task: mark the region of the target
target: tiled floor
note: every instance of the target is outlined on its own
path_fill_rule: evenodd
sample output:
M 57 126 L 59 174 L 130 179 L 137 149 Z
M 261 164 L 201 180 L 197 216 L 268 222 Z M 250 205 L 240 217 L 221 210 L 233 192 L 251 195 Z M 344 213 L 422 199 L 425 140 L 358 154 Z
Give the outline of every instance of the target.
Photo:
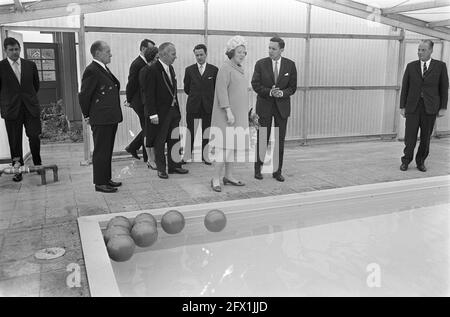
M 348 186 L 450 174 L 450 139 L 436 139 L 432 141 L 430 157 L 427 161 L 428 172 L 424 173 L 416 170 L 413 163 L 407 172 L 401 172 L 399 168 L 403 145 L 396 141 L 379 141 L 339 144 L 300 146 L 286 147 L 284 170 L 286 182 L 280 183 L 272 179 L 270 174 L 266 174 L 263 181 L 254 180 L 252 173 L 253 168 L 251 163 L 241 164 L 237 169 L 237 174 L 248 184 L 243 187 L 226 187 L 223 193 L 212 192 L 208 184 L 212 174 L 212 168 L 199 163 L 191 163 L 185 166 L 191 171 L 188 175 L 171 175 L 169 180 L 160 179 L 140 161 L 121 158 L 113 163 L 113 178 L 121 180 L 124 184 L 116 194 L 104 194 L 95 192 L 92 183 L 92 167 L 79 166 L 84 154 L 82 144 L 44 145 L 42 149 L 44 163 L 57 164 L 59 168 L 59 182 L 53 184 L 51 172 L 47 173 L 48 183 L 45 187 L 40 184 L 40 177 L 34 174 L 25 175 L 22 183 L 13 183 L 10 175 L 0 176 L 0 296 L 89 296 L 89 291 L 76 218 L 83 216 L 216 201 L 240 199 L 325 189 Z M 44 247 L 64 247 L 67 253 L 61 258 L 49 261 L 35 260 L 34 253 Z M 68 287 L 72 270 L 67 268 L 70 263 L 78 264 L 81 269 L 81 287 Z

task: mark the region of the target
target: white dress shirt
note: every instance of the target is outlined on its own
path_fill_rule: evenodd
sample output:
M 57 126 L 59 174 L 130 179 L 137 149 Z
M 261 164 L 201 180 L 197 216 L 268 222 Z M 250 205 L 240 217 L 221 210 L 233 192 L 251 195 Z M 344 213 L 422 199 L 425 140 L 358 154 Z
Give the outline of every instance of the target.
M 95 59 L 92 60 L 101 66 L 106 70 L 107 70 L 106 67 L 106 65 L 102 62 Z
M 14 72 L 15 68 L 14 64 L 17 63 L 19 67 L 19 76 L 18 80 L 20 84 L 21 68 L 21 59 L 19 58 L 18 57 L 17 61 L 13 61 L 12 59 L 8 58 L 7 59 L 9 63 L 10 63 L 11 67 L 13 70 Z
M 207 63 L 206 62 L 202 65 L 198 63 L 197 64 L 198 69 L 201 75 L 203 75 L 204 72 L 206 68 Z M 200 68 L 201 65 L 203 68 L 203 74 Z
M 427 70 L 428 70 L 430 66 L 431 58 L 429 60 L 425 62 L 421 61 L 421 72 L 423 77 L 423 68 L 425 67 L 423 67 L 426 62 Z
M 147 59 L 146 61 L 145 57 L 141 54 L 138 55 L 143 59 L 146 64 L 148 64 Z
M 173 83 L 172 78 L 170 72 L 169 66 L 159 59 L 158 61 L 162 64 L 163 67 L 171 82 L 172 83 Z
M 278 77 L 278 78 L 280 77 L 280 73 L 281 63 L 282 58 L 280 55 L 280 58 L 276 61 L 272 59 L 271 62 L 272 60 L 272 69 L 274 74 L 275 72 L 275 65 L 277 61 Z M 282 96 L 283 96 L 283 92 L 281 91 Z

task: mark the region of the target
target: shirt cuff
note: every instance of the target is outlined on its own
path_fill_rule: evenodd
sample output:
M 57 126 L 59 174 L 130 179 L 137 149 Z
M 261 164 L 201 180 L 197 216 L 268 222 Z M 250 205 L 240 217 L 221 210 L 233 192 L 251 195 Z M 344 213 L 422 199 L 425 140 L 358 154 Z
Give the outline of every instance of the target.
M 150 120 L 157 118 L 158 118 L 158 116 L 156 113 L 155 115 L 151 115 L 150 118 Z

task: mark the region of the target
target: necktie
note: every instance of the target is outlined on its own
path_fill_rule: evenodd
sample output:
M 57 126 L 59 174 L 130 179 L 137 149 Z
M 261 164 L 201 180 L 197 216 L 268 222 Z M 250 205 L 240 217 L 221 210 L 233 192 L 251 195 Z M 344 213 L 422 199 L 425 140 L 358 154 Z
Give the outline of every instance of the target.
M 423 76 L 424 76 L 427 70 L 427 66 L 425 61 L 423 68 Z
M 201 76 L 203 75 L 204 70 L 203 69 L 203 65 L 200 65 L 200 70 L 199 68 Z
M 277 64 L 278 66 L 278 61 L 275 61 L 274 76 L 275 83 L 277 83 L 278 75 L 278 68 Z
M 12 63 L 13 67 L 13 70 L 16 76 L 19 83 L 21 82 L 21 72 L 20 67 L 17 61 L 16 61 Z

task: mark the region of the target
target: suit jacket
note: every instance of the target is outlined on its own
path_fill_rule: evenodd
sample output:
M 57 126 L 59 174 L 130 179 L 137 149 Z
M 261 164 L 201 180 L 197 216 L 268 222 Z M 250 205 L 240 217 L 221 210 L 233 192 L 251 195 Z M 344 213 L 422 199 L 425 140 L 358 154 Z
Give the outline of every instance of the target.
M 21 58 L 21 80 L 20 84 L 8 60 L 5 59 L 0 62 L 0 99 L 1 117 L 7 120 L 13 120 L 17 119 L 22 104 L 24 104 L 33 117 L 38 117 L 40 114 L 40 105 L 37 97 L 37 93 L 40 85 L 38 71 L 35 63 Z
M 437 60 L 431 59 L 429 67 L 423 77 L 420 60 L 410 62 L 407 66 L 403 78 L 400 102 L 400 108 L 405 108 L 405 113 L 412 113 L 415 111 L 421 96 L 423 97 L 426 114 L 437 114 L 440 109 L 447 109 L 449 83 L 447 69 L 445 63 Z
M 82 77 L 81 90 L 79 94 L 79 101 L 81 108 L 84 117 L 89 117 L 90 125 L 100 125 L 115 124 L 121 122 L 123 119 L 121 110 L 119 93 L 120 89 L 120 83 L 115 76 L 107 72 L 102 66 L 95 62 L 92 62 L 85 70 Z
M 211 114 L 214 100 L 215 83 L 218 71 L 217 67 L 208 63 L 207 63 L 202 76 L 201 74 L 200 74 L 197 63 L 186 68 L 184 80 L 184 90 L 188 97 L 186 107 L 186 113 L 199 113 L 202 106 L 206 113 Z
M 277 83 L 275 84 L 271 58 L 267 57 L 257 61 L 251 83 L 254 90 L 257 94 L 256 113 L 261 117 L 267 117 L 271 116 L 273 106 L 277 107 L 282 118 L 288 118 L 290 115 L 291 104 L 290 106 L 290 96 L 294 94 L 297 88 L 297 70 L 294 62 L 286 58 L 282 57 Z M 274 85 L 283 91 L 283 98 L 275 98 L 270 95 L 270 91 Z
M 173 82 L 171 83 L 160 61 L 157 61 L 149 67 L 148 72 L 146 72 L 145 80 L 144 97 L 145 100 L 144 109 L 146 116 L 158 115 L 159 121 L 160 123 L 164 121 L 169 110 L 174 100 L 175 100 L 175 106 L 178 112 L 180 112 L 177 94 L 177 83 L 173 67 L 170 64 L 169 69 Z
M 140 71 L 143 67 L 147 65 L 141 56 L 138 56 L 132 63 L 130 67 L 127 86 L 126 87 L 126 98 L 128 102 L 130 102 L 131 107 L 137 112 L 143 112 L 143 105 L 141 96 L 141 92 L 139 82 L 139 75 Z

